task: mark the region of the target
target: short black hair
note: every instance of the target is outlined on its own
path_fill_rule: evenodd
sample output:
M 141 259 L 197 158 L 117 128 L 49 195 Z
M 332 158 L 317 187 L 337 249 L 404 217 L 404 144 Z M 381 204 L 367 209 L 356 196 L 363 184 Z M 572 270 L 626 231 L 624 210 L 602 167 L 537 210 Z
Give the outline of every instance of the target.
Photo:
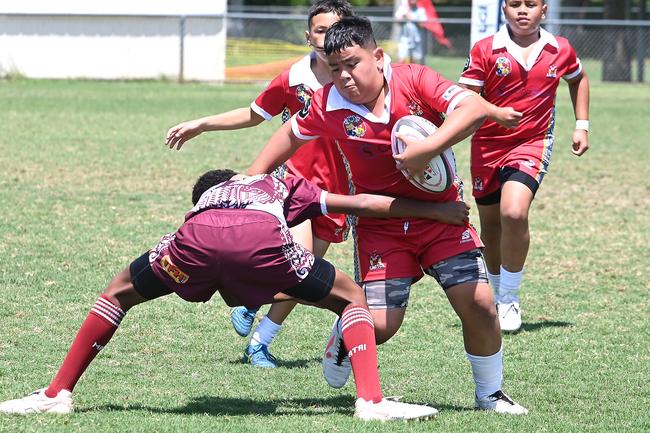
M 328 13 L 334 13 L 342 18 L 355 15 L 354 10 L 350 3 L 345 0 L 318 0 L 310 8 L 308 12 L 308 28 L 311 29 L 312 19 L 317 15 Z
M 228 169 L 220 169 L 218 170 L 211 170 L 206 172 L 198 178 L 193 187 L 192 194 L 192 201 L 193 205 L 196 205 L 203 193 L 212 187 L 226 181 L 231 179 L 233 176 L 237 174 L 235 171 Z
M 376 48 L 377 46 L 374 36 L 371 23 L 368 18 L 359 16 L 352 16 L 343 18 L 328 29 L 325 37 L 324 50 L 327 55 L 340 52 L 345 49 L 354 45 L 358 45 L 363 48 Z

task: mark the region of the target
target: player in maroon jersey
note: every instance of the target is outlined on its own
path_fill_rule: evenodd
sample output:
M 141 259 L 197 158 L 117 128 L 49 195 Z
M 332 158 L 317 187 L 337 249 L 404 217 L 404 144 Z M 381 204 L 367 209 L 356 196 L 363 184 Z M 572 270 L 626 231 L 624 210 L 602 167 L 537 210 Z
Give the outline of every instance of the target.
M 319 0 L 308 11 L 308 29 L 305 34 L 308 45 L 312 48 L 312 52 L 273 79 L 266 89 L 247 107 L 182 123 L 170 128 L 166 137 L 166 143 L 172 148 L 180 149 L 185 142 L 206 131 L 239 129 L 255 126 L 278 115 L 282 116 L 283 123 L 294 114 L 308 107 L 313 93 L 332 80 L 323 49 L 325 31 L 342 17 L 354 15 L 353 9 L 346 0 Z M 273 174 L 280 178 L 297 176 L 310 180 L 326 191 L 349 195 L 349 174 L 345 163 L 336 145 L 325 145 L 320 139 L 306 145 Z M 317 217 L 291 229 L 296 240 L 318 256 L 323 257 L 331 243 L 341 243 L 346 239 L 349 228 L 345 214 L 332 214 Z M 273 368 L 277 365 L 275 359 L 269 352 L 269 346 L 281 328 L 283 322 L 294 307 L 296 303 L 287 302 L 273 305 L 255 329 L 245 350 L 244 361 L 259 367 Z M 249 335 L 259 306 L 249 307 L 236 307 L 231 314 L 232 323 L 237 333 L 243 336 Z
M 328 309 L 341 316 L 344 343 L 348 346 L 356 381 L 358 398 L 355 407 L 355 416 L 365 420 L 409 419 L 431 417 L 437 412 L 434 408 L 383 399 L 378 378 L 374 327 L 362 290 L 348 277 L 323 259 L 317 257 L 292 239 L 289 228 L 308 218 L 333 212 L 347 212 L 359 215 L 379 217 L 412 215 L 427 218 L 439 218 L 459 225 L 468 219 L 468 207 L 463 203 L 424 203 L 405 199 L 363 194 L 353 196 L 330 194 L 305 179 L 295 178 L 280 180 L 268 175 L 249 176 L 237 175 L 230 170 L 213 170 L 200 177 L 193 189 L 192 200 L 195 205 L 185 216 L 185 221 L 175 233 L 163 236 L 156 246 L 135 260 L 125 269 L 114 277 L 92 308 L 77 334 L 60 369 L 50 385 L 23 398 L 0 403 L 0 413 L 70 413 L 73 409 L 72 392 L 78 380 L 97 354 L 107 345 L 127 312 L 134 306 L 173 293 L 190 302 L 206 302 L 218 291 L 228 305 L 260 305 L 265 303 L 292 300 Z
M 441 193 L 431 193 L 419 190 L 400 173 L 399 167 L 420 166 L 418 154 L 435 144 L 440 152 L 473 133 L 488 116 L 500 116 L 513 110 L 491 108 L 477 95 L 443 78 L 433 70 L 420 65 L 392 65 L 389 58 L 376 44 L 370 22 L 363 17 L 348 17 L 331 26 L 326 35 L 325 47 L 334 82 L 313 94 L 310 110 L 299 113 L 277 131 L 249 169 L 250 173 L 268 172 L 278 166 L 305 143 L 318 137 L 326 137 L 337 141 L 349 162 L 356 191 L 414 198 L 430 202 L 460 200 L 461 183 L 458 178 L 450 189 Z M 476 386 L 475 407 L 514 415 L 528 412 L 501 391 L 502 379 L 501 337 L 493 296 L 488 283 L 478 235 L 469 223 L 462 227 L 415 218 L 405 218 L 382 221 L 372 218 L 360 218 L 356 227 L 356 245 L 360 277 L 374 321 L 378 344 L 387 341 L 400 327 L 406 310 L 411 285 L 426 273 L 438 281 L 461 320 L 467 356 L 471 364 Z M 392 155 L 390 135 L 394 122 L 406 115 L 419 115 L 435 123 L 439 130 L 424 142 L 410 141 L 403 155 Z M 331 386 L 340 387 L 348 380 L 350 368 L 340 336 L 340 323 L 335 323 L 323 360 L 324 376 Z
M 523 114 L 518 129 L 508 130 L 489 120 L 472 137 L 471 168 L 473 192 L 479 211 L 481 226 L 481 237 L 484 243 L 488 277 L 496 295 L 497 308 L 501 327 L 503 331 L 518 331 L 522 325 L 519 293 L 530 240 L 528 221 L 531 203 L 548 169 L 554 141 L 555 111 L 555 100 L 560 77 L 567 81 L 577 121 L 573 137 L 573 153 L 579 157 L 588 149 L 589 83 L 573 48 L 567 39 L 549 33 L 539 26 L 548 10 L 544 0 L 507 0 L 502 7 L 508 22 L 496 34 L 477 42 L 472 50 L 458 83 L 483 95 L 486 100 L 494 104 L 511 106 Z

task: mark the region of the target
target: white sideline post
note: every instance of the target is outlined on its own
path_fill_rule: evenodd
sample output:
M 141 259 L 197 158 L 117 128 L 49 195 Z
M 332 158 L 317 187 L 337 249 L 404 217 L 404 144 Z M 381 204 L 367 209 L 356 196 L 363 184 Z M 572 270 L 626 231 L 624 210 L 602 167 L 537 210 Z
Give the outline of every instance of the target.
M 225 77 L 226 22 L 227 0 L 79 0 L 23 0 L 19 2 L 0 1 L 0 75 L 17 74 L 30 78 L 150 79 L 165 77 L 204 81 L 222 81 Z M 185 19 L 183 40 L 179 28 L 181 17 Z

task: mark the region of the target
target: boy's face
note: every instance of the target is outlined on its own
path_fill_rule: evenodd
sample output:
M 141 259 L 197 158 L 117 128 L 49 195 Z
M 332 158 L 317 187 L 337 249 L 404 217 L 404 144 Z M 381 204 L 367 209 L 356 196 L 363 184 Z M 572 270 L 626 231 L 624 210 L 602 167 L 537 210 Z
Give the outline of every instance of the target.
M 384 54 L 382 48 L 364 48 L 356 44 L 339 52 L 326 56 L 331 71 L 332 81 L 341 95 L 351 102 L 358 104 L 365 104 L 374 100 L 384 86 L 383 66 L 384 62 Z
M 547 10 L 547 5 L 541 0 L 506 0 L 503 7 L 504 13 L 512 31 L 517 35 L 524 36 L 538 32 L 540 23 Z
M 328 13 L 324 13 L 316 15 L 312 17 L 310 29 L 305 32 L 307 42 L 314 51 L 321 61 L 326 61 L 326 57 L 323 49 L 324 45 L 325 35 L 329 27 L 340 20 L 340 16 L 333 12 Z
M 417 5 L 417 1 L 419 0 L 409 0 L 408 3 L 410 8 L 415 8 Z

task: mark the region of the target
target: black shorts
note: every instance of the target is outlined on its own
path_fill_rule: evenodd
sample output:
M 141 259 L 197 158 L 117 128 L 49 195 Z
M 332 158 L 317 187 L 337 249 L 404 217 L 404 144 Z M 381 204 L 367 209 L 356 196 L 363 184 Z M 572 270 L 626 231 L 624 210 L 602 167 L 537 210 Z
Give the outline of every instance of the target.
M 173 293 L 173 291 L 162 283 L 154 273 L 150 265 L 149 258 L 149 252 L 147 252 L 133 261 L 129 267 L 131 277 L 131 281 L 136 291 L 143 297 L 150 300 Z
M 506 181 L 515 181 L 523 184 L 529 188 L 532 192 L 534 197 L 540 185 L 536 179 L 524 172 L 512 167 L 502 167 L 499 174 L 499 178 L 501 186 L 498 190 L 486 196 L 474 199 L 478 205 L 490 205 L 499 203 L 501 198 L 501 188 Z
M 327 261 L 319 257 L 315 257 L 315 261 L 308 275 L 299 283 L 289 289 L 286 289 L 281 292 L 293 297 L 314 303 L 319 301 L 328 296 L 333 286 L 335 277 L 336 271 L 333 265 Z

